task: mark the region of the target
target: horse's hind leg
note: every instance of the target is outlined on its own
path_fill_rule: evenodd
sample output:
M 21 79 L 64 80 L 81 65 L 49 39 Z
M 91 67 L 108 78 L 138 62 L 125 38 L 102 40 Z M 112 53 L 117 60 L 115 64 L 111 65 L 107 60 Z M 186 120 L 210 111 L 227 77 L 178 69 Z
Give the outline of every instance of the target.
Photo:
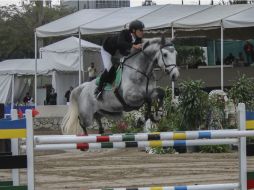
M 99 127 L 99 134 L 104 134 L 104 132 L 105 132 L 103 127 L 102 124 L 101 120 L 102 116 L 98 113 L 96 113 L 95 112 L 94 117 Z
M 79 116 L 79 122 L 82 129 L 85 135 L 88 135 L 87 128 L 88 127 L 92 125 L 93 123 L 93 116 L 90 114 L 83 114 Z
M 79 123 L 85 135 L 88 135 L 87 128 L 86 129 L 87 126 L 80 117 L 78 117 L 79 121 Z

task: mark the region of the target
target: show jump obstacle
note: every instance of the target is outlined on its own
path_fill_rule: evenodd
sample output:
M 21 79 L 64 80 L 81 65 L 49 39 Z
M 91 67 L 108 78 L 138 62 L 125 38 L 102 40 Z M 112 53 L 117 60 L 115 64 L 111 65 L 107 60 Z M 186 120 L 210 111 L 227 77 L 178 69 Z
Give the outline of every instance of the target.
M 0 169 L 13 169 L 12 174 L 13 182 L 0 182 L 0 190 L 26 190 L 24 189 L 35 190 L 34 167 L 34 151 L 69 149 L 86 149 L 119 148 L 150 147 L 167 147 L 208 145 L 227 144 L 234 144 L 238 145 L 239 159 L 239 182 L 235 183 L 217 184 L 204 185 L 182 186 L 160 187 L 153 187 L 135 188 L 138 190 L 229 190 L 233 189 L 246 190 L 254 187 L 254 176 L 253 173 L 249 173 L 249 178 L 253 180 L 249 180 L 247 185 L 247 170 L 246 147 L 246 137 L 254 136 L 254 131 L 246 131 L 246 129 L 254 129 L 254 112 L 245 112 L 245 104 L 239 104 L 238 108 L 239 124 L 239 130 L 224 130 L 202 131 L 172 132 L 155 133 L 121 134 L 116 134 L 109 136 L 85 136 L 63 135 L 37 136 L 33 136 L 33 125 L 32 110 L 26 110 L 26 118 L 18 120 L 14 110 L 12 113 L 12 120 L 0 120 L 0 139 L 12 139 L 12 155 L 8 155 L 0 156 Z M 19 186 L 19 168 L 27 168 L 27 176 L 28 182 L 27 186 Z M 19 155 L 19 148 L 17 138 L 26 138 L 26 145 L 20 147 L 26 150 L 26 155 Z M 107 190 L 119 190 L 119 188 L 110 189 Z M 129 190 L 125 188 L 120 188 L 122 190 Z

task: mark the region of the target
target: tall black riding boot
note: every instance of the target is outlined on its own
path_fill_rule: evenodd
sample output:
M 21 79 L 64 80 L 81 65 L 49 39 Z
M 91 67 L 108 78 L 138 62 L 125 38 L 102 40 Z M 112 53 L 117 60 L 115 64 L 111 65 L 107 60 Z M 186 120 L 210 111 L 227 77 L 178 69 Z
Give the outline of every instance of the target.
M 113 66 L 112 66 L 109 71 L 108 74 L 108 76 L 106 80 L 108 81 L 105 81 L 111 84 L 115 81 L 116 73 L 116 68 Z
M 99 84 L 95 91 L 95 95 L 98 100 L 102 100 L 103 96 L 103 89 L 106 82 L 106 80 L 108 76 L 108 71 L 106 70 L 105 69 L 100 78 Z

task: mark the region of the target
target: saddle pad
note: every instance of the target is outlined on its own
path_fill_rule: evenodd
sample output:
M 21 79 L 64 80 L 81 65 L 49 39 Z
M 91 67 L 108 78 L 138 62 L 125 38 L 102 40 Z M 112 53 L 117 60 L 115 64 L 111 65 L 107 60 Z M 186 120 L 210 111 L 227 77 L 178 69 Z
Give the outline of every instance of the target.
M 109 91 L 115 88 L 119 87 L 120 83 L 121 83 L 122 75 L 122 68 L 119 66 L 116 72 L 116 76 L 114 82 L 112 84 L 108 83 L 106 83 L 106 87 L 105 85 L 104 90 Z M 99 75 L 96 79 L 96 84 L 98 87 L 100 79 L 101 75 Z

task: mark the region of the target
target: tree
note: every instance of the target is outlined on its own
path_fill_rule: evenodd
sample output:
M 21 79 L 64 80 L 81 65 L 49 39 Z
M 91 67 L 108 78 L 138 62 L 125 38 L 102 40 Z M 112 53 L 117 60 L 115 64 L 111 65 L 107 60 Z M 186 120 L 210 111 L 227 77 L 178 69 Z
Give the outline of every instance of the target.
M 35 28 L 39 27 L 40 25 L 45 24 L 62 17 L 70 13 L 70 10 L 63 7 L 57 6 L 52 8 L 48 7 L 44 7 L 40 4 L 33 4 L 33 3 L 19 7 L 15 5 L 5 6 L 0 7 L 0 61 L 6 59 L 29 58 L 34 58 L 34 32 Z

